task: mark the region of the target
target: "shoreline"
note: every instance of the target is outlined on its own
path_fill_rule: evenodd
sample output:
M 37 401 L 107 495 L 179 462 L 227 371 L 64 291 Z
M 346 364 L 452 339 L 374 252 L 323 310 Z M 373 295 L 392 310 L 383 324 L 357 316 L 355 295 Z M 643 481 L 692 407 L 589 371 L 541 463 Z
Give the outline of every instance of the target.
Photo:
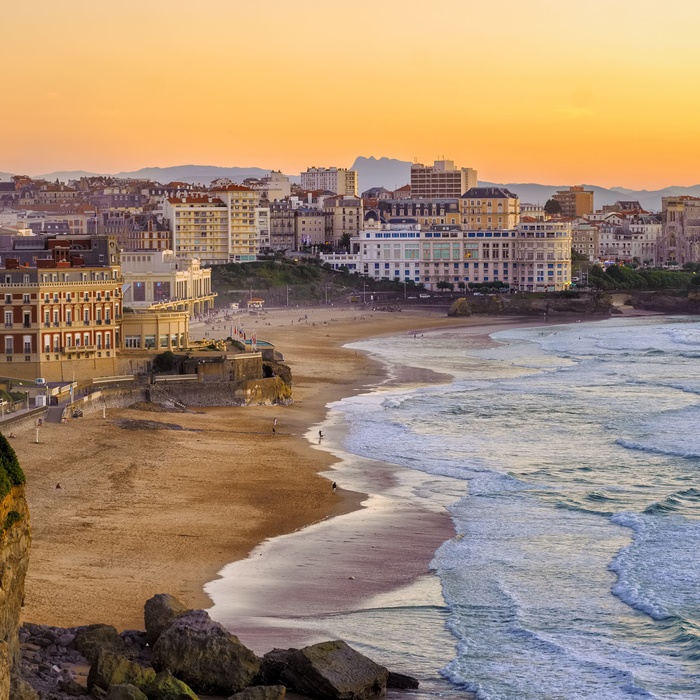
M 243 559 L 261 542 L 357 508 L 365 495 L 342 491 L 334 495 L 324 475 L 337 460 L 331 453 L 312 449 L 305 437 L 309 427 L 323 421 L 327 403 L 361 391 L 384 376 L 377 362 L 339 346 L 352 340 L 406 330 L 422 324 L 441 326 L 465 322 L 431 314 L 367 314 L 360 325 L 357 310 L 306 309 L 309 325 L 295 323 L 300 310 L 289 309 L 272 323 L 270 316 L 248 320 L 262 338 L 270 338 L 293 362 L 295 402 L 288 406 L 256 406 L 240 408 L 211 408 L 184 413 L 132 409 L 108 409 L 106 421 L 94 414 L 62 424 L 44 424 L 38 445 L 33 427 L 20 428 L 12 442 L 27 477 L 26 491 L 32 519 L 33 540 L 22 620 L 60 627 L 103 622 L 124 630 L 143 628 L 143 603 L 155 593 L 170 592 L 192 608 L 208 608 L 212 604 L 202 588 L 227 564 Z M 124 421 L 174 424 L 177 430 L 129 430 Z M 278 420 L 276 436 L 270 431 L 275 416 Z
M 300 323 L 300 309 L 286 309 L 256 318 L 246 317 L 246 326 L 277 346 L 291 365 L 294 379 L 293 405 L 210 409 L 185 413 L 163 413 L 133 409 L 108 410 L 107 420 L 92 415 L 63 424 L 44 424 L 39 445 L 34 443 L 34 429 L 20 430 L 12 442 L 27 476 L 27 492 L 34 535 L 22 620 L 60 626 L 104 622 L 122 629 L 143 627 L 143 602 L 156 593 L 170 592 L 191 607 L 210 607 L 211 601 L 203 589 L 228 564 L 247 559 L 255 547 L 297 530 L 359 512 L 365 495 L 341 489 L 333 495 L 327 475 L 339 457 L 308 444 L 310 427 L 324 422 L 328 404 L 387 381 L 387 373 L 377 360 L 342 346 L 355 340 L 432 329 L 542 325 L 539 319 L 504 317 L 449 318 L 433 311 L 386 313 L 348 309 L 303 309 L 307 323 Z M 124 420 L 175 424 L 180 430 L 126 430 Z M 271 433 L 272 418 L 278 418 L 277 435 Z

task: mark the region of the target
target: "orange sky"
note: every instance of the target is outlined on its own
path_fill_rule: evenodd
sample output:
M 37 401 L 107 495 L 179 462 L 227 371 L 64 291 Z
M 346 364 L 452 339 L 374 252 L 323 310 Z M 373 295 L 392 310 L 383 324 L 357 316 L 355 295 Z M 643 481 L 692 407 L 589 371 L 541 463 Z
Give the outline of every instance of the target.
M 496 4 L 477 0 L 362 0 L 341 4 L 318 0 L 247 2 L 243 0 L 210 0 L 206 3 L 178 0 L 36 0 L 3 8 L 3 73 L 0 116 L 0 171 L 36 174 L 59 170 L 110 172 L 188 163 L 273 168 L 292 174 L 311 166 L 349 166 L 359 154 L 429 162 L 444 155 L 460 166 L 476 167 L 481 179 L 499 182 L 587 183 L 649 188 L 700 183 L 700 88 L 700 44 L 697 40 L 700 2 L 681 0 L 665 5 L 647 0 L 501 0 Z

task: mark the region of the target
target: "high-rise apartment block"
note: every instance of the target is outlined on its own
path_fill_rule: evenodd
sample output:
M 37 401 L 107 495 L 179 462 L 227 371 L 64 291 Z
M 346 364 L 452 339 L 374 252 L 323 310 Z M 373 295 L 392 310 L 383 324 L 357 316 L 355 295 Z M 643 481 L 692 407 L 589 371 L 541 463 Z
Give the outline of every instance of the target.
M 186 259 L 196 257 L 206 264 L 224 264 L 229 262 L 230 251 L 229 212 L 227 204 L 219 197 L 206 194 L 193 194 L 188 196 L 167 199 L 164 205 L 164 216 L 169 222 L 173 243 L 173 249 L 178 258 Z
M 356 171 L 340 168 L 333 167 L 329 168 L 320 168 L 312 167 L 301 173 L 301 187 L 305 190 L 327 190 L 339 195 L 358 196 L 358 179 Z
M 437 160 L 432 167 L 415 162 L 411 167 L 411 198 L 458 198 L 468 190 L 477 186 L 477 171 L 471 168 L 455 168 L 454 161 L 446 160 Z
M 259 231 L 256 213 L 259 203 L 259 193 L 250 188 L 240 185 L 232 184 L 214 190 L 214 194 L 224 202 L 228 209 L 229 221 L 229 238 L 230 242 L 229 261 L 234 262 L 256 261 L 259 248 Z
M 594 192 L 591 190 L 585 190 L 583 186 L 573 186 L 566 190 L 557 191 L 552 198 L 561 205 L 561 215 L 565 217 L 573 218 L 590 214 L 594 211 Z

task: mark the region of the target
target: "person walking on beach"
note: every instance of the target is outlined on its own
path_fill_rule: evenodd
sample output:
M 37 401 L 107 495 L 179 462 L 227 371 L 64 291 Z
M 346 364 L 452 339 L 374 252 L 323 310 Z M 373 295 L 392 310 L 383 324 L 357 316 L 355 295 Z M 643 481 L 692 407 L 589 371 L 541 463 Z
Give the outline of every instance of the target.
M 320 429 L 319 432 L 319 442 L 323 437 L 323 433 Z
M 273 420 L 273 426 L 275 426 L 276 428 L 277 423 L 277 419 L 276 416 Z
M 337 485 L 335 481 L 332 483 L 332 487 L 333 493 L 336 493 L 337 489 Z

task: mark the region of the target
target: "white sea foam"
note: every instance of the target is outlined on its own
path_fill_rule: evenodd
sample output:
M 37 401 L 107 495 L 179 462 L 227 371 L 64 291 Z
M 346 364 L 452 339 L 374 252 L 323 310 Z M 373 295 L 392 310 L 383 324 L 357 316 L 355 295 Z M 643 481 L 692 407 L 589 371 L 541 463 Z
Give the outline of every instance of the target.
M 543 697 L 580 698 L 694 698 L 700 679 L 695 638 L 683 631 L 697 623 L 696 591 L 700 588 L 700 561 L 687 553 L 698 551 L 697 500 L 681 493 L 695 482 L 700 443 L 695 430 L 700 413 L 697 391 L 698 357 L 688 357 L 688 348 L 700 343 L 700 324 L 682 319 L 613 319 L 602 322 L 501 331 L 493 335 L 498 347 L 475 348 L 453 331 L 443 342 L 437 332 L 423 343 L 407 337 L 360 344 L 366 351 L 391 354 L 391 361 L 448 372 L 456 378 L 451 384 L 400 391 L 382 391 L 348 399 L 336 405 L 351 425 L 346 446 L 352 452 L 438 475 L 445 475 L 468 482 L 468 495 L 449 506 L 458 535 L 440 548 L 433 562 L 451 610 L 449 627 L 459 642 L 456 658 L 436 660 L 449 680 L 487 700 L 538 700 Z

